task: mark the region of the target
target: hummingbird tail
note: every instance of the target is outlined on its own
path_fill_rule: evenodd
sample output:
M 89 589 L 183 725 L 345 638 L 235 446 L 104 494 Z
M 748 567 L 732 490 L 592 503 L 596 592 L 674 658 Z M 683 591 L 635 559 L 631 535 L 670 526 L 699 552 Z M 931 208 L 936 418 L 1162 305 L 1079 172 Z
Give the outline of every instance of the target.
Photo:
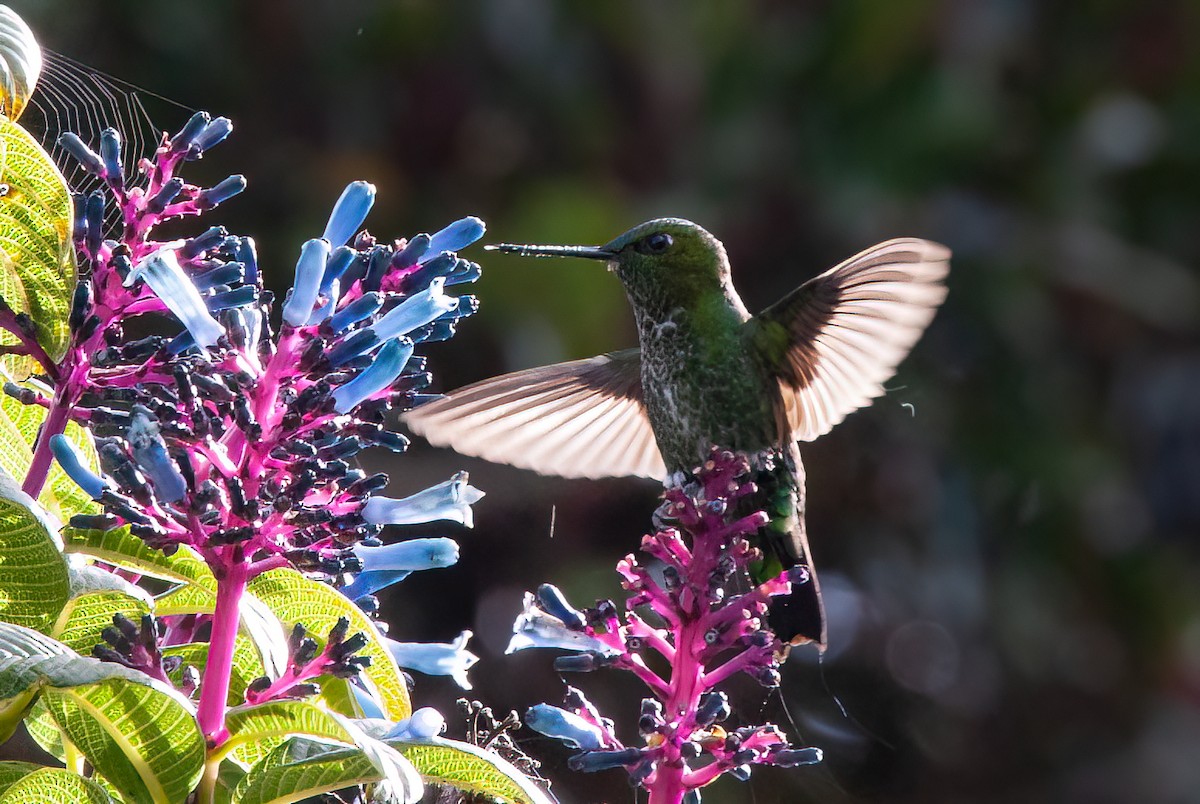
M 763 553 L 763 564 L 755 576 L 755 582 L 761 582 L 785 571 L 803 567 L 807 572 L 797 572 L 790 594 L 773 597 L 768 615 L 768 624 L 784 644 L 793 646 L 813 642 L 822 652 L 826 645 L 826 619 L 819 584 L 808 546 L 804 516 L 804 471 L 796 445 L 792 444 L 773 465 L 764 466 L 757 480 L 762 495 L 759 499 L 771 519 L 760 533 L 760 547 Z

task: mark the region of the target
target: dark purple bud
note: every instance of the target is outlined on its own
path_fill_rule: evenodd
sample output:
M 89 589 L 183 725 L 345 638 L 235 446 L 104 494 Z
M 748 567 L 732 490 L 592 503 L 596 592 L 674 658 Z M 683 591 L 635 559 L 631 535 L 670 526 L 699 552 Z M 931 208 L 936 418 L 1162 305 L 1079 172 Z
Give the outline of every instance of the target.
M 581 772 L 592 772 L 633 765 L 642 759 L 642 750 L 635 748 L 617 750 L 607 751 L 600 750 L 584 752 L 571 757 L 568 761 L 568 766 L 573 770 Z
M 305 637 L 300 642 L 293 656 L 293 663 L 298 666 L 306 665 L 316 657 L 318 648 L 317 642 L 311 638 Z
M 147 211 L 156 214 L 161 214 L 169 204 L 178 197 L 184 186 L 184 181 L 178 177 L 173 177 L 166 181 L 157 193 L 147 201 Z
M 450 274 L 454 269 L 457 258 L 452 252 L 443 252 L 422 265 L 416 270 L 404 277 L 402 286 L 405 292 L 412 293 L 426 288 L 432 279 Z
M 85 245 L 91 255 L 97 254 L 103 241 L 103 222 L 105 202 L 105 194 L 98 190 L 89 194 L 86 202 L 85 213 L 87 224 L 86 228 Z
M 390 252 L 384 247 L 375 247 L 369 254 L 366 271 L 361 281 L 363 291 L 378 291 L 390 265 Z
M 190 332 L 185 331 L 168 342 L 166 349 L 168 355 L 177 356 L 195 347 L 196 343 L 194 338 Z
M 354 324 L 372 316 L 379 310 L 382 304 L 382 299 L 377 292 L 368 292 L 334 314 L 330 321 L 330 326 L 335 333 L 339 333 Z
M 560 590 L 553 585 L 548 583 L 540 585 L 536 593 L 539 606 L 546 612 L 562 621 L 569 628 L 576 630 L 583 630 L 586 626 L 586 619 L 582 613 L 570 605 Z
M 698 726 L 703 728 L 727 719 L 732 712 L 726 695 L 722 692 L 709 692 L 701 697 L 695 716 Z
M 243 282 L 245 277 L 245 268 L 240 262 L 227 262 L 218 264 L 213 268 L 193 276 L 192 281 L 198 290 L 204 291 L 218 285 L 231 285 Z
M 244 285 L 238 288 L 218 293 L 205 299 L 205 303 L 208 310 L 215 313 L 224 310 L 253 304 L 257 300 L 258 294 L 257 287 L 250 285 Z
M 121 141 L 119 133 L 114 128 L 106 128 L 101 132 L 100 151 L 100 156 L 102 160 L 106 178 L 111 185 L 119 189 L 124 187 L 124 174 L 121 162 Z
M 821 749 L 812 747 L 797 749 L 782 749 L 769 754 L 770 763 L 780 767 L 794 767 L 821 763 L 823 756 Z
M 556 672 L 591 672 L 607 664 L 603 658 L 597 654 L 589 653 L 581 653 L 556 657 L 553 661 L 553 667 Z
M 112 266 L 122 281 L 126 279 L 133 268 L 131 259 L 126 255 L 115 255 L 111 261 Z
M 218 248 L 228 236 L 228 231 L 222 226 L 214 226 L 199 235 L 185 241 L 183 245 L 178 249 L 177 255 L 181 261 L 191 260 L 203 253 Z
M 258 284 L 258 269 L 256 248 L 253 239 L 248 237 L 238 238 L 234 252 L 234 256 L 245 268 L 245 282 L 252 284 Z
M 78 330 L 91 310 L 91 282 L 83 280 L 76 283 L 76 288 L 71 298 L 71 316 L 67 320 L 67 324 L 72 330 Z
M 3 393 L 16 399 L 24 405 L 29 405 L 36 404 L 39 396 L 35 391 L 17 385 L 10 381 L 6 381 L 3 386 Z
M 456 264 L 455 268 L 446 278 L 445 285 L 449 286 L 461 284 L 472 283 L 478 280 L 481 275 L 481 267 L 476 263 L 463 260 L 459 260 Z
M 218 117 L 207 124 L 190 142 L 189 158 L 196 158 L 205 151 L 224 140 L 232 131 L 232 123 L 228 118 Z
M 196 372 L 192 377 L 192 381 L 199 393 L 203 396 L 215 402 L 230 402 L 234 400 L 234 395 L 225 384 L 218 380 Z
M 642 735 L 646 735 L 656 732 L 664 724 L 663 713 L 663 707 L 659 701 L 652 699 L 643 699 L 639 719 L 639 731 Z
M 239 173 L 226 178 L 213 187 L 201 192 L 197 198 L 197 205 L 200 209 L 205 210 L 213 208 L 244 191 L 247 185 L 245 177 Z
M 811 573 L 808 567 L 801 565 L 797 565 L 788 570 L 788 581 L 793 584 L 801 584 L 808 583 L 811 578 Z
M 328 358 L 331 365 L 336 368 L 346 365 L 349 361 L 362 355 L 379 344 L 379 337 L 371 329 L 365 329 L 353 333 L 335 344 L 328 352 Z
M 171 139 L 169 144 L 170 150 L 178 152 L 187 150 L 196 138 L 210 124 L 210 115 L 206 112 L 201 111 L 194 114 L 179 132 Z
M 82 193 L 72 193 L 73 217 L 73 224 L 72 239 L 77 242 L 81 241 L 86 235 L 86 195 Z
M 105 178 L 105 169 L 103 160 L 82 141 L 78 135 L 72 132 L 65 132 L 58 137 L 57 144 L 79 162 L 82 167 L 89 173 L 100 178 Z
M 418 234 L 409 240 L 404 247 L 396 251 L 391 260 L 391 264 L 398 268 L 405 268 L 416 264 L 424 256 L 430 245 L 431 239 L 428 234 Z
M 358 253 L 352 248 L 342 245 L 332 251 L 326 264 L 320 285 L 320 292 L 325 295 L 329 295 L 333 283 L 342 277 L 353 262 L 357 259 Z

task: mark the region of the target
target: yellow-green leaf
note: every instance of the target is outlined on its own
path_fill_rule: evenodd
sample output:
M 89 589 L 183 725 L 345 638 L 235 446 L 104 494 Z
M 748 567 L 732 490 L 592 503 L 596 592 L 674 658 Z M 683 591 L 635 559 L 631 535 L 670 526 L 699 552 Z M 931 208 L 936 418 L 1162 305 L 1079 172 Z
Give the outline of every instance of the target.
M 28 804 L 33 801 L 42 804 L 111 804 L 112 800 L 99 784 L 67 770 L 56 768 L 42 768 L 24 776 L 9 787 L 0 798 L 0 804 Z
M 552 799 L 514 766 L 496 754 L 471 744 L 457 741 L 436 738 L 426 741 L 387 741 L 413 764 L 427 783 L 451 786 L 460 790 L 511 804 L 551 804 Z
M 48 629 L 69 597 L 69 577 L 67 567 L 54 536 L 57 527 L 40 506 L 21 490 L 9 476 L 0 471 L 0 620 L 40 630 Z
M 75 255 L 71 238 L 73 207 L 66 181 L 49 155 L 25 129 L 9 118 L 0 117 L 0 182 L 6 190 L 0 197 L 0 291 L 7 293 L 5 300 L 15 311 L 28 313 L 36 326 L 37 340 L 53 360 L 62 360 L 69 341 L 68 316 L 75 280 Z M 6 362 L 17 377 L 28 374 L 29 361 L 10 361 Z
M 6 6 L 0 6 L 0 61 L 3 65 L 3 80 L 0 84 L 0 113 L 14 119 L 18 118 L 36 87 L 43 65 L 42 52 L 31 30 L 21 17 Z

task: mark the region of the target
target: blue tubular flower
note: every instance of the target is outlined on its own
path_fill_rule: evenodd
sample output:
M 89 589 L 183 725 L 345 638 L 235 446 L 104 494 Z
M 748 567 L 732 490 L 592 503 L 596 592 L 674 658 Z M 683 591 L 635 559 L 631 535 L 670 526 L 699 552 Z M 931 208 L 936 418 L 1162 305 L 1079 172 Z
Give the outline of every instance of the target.
M 326 265 L 320 285 L 321 294 L 328 295 L 334 282 L 338 281 L 357 257 L 357 252 L 345 245 L 334 248 Z
M 408 267 L 416 264 L 428 251 L 431 240 L 430 236 L 426 234 L 418 234 L 409 240 L 404 247 L 394 253 L 391 259 L 393 265 L 399 267 Z
M 477 217 L 469 216 L 454 222 L 431 236 L 429 244 L 424 255 L 419 261 L 423 263 L 445 252 L 455 252 L 477 241 L 482 237 L 486 230 L 484 222 Z
M 321 281 L 330 252 L 330 242 L 323 239 L 312 239 L 304 243 L 296 268 L 294 285 L 283 307 L 283 318 L 286 323 L 296 327 L 303 326 L 308 322 L 316 302 Z
M 443 293 L 444 278 L 438 277 L 430 282 L 427 289 L 415 294 L 387 313 L 370 328 L 383 340 L 405 334 L 428 324 L 446 313 L 456 309 L 458 304 L 458 298 Z
M 459 555 L 459 546 L 455 541 L 443 537 L 435 538 L 414 539 L 387 546 L 375 547 L 355 546 L 352 550 L 362 563 L 363 569 L 357 574 L 352 582 L 340 591 L 351 600 L 374 594 L 390 585 L 400 582 L 415 571 L 449 567 L 457 562 Z
M 205 349 L 213 345 L 224 333 L 223 328 L 209 313 L 199 292 L 181 268 L 175 251 L 181 243 L 177 241 L 168 244 L 149 255 L 138 264 L 125 280 L 124 284 L 127 288 L 142 279 L 181 322 L 193 337 L 197 345 Z
M 564 709 L 547 704 L 537 704 L 526 711 L 524 722 L 530 728 L 548 737 L 562 741 L 572 748 L 587 750 L 596 750 L 605 747 L 605 736 L 602 730 L 579 715 Z
M 65 132 L 58 138 L 57 144 L 74 157 L 87 172 L 99 177 L 103 178 L 105 174 L 104 162 L 101 157 L 89 148 L 78 135 L 72 132 Z
M 245 281 L 250 284 L 258 283 L 258 267 L 255 241 L 249 237 L 243 237 L 238 240 L 235 250 L 235 256 L 238 262 L 242 263 L 245 268 Z
M 183 498 L 187 491 L 186 482 L 167 452 L 156 422 L 136 408 L 129 427 L 127 438 L 131 446 L 134 459 L 138 466 L 150 481 L 159 500 L 168 503 L 174 503 Z
M 473 515 L 471 506 L 483 497 L 484 493 L 468 484 L 468 473 L 459 471 L 452 479 L 402 499 L 383 497 L 373 497 L 363 506 L 362 515 L 369 524 L 417 524 L 441 520 L 454 521 L 473 528 Z
M 229 136 L 233 128 L 232 123 L 227 117 L 218 117 L 207 124 L 193 139 L 190 144 L 198 153 L 202 153 L 206 150 L 216 145 Z
M 208 209 L 216 206 L 244 191 L 247 185 L 244 175 L 236 174 L 228 177 L 212 187 L 201 192 L 198 199 L 201 208 Z
M 389 387 L 403 370 L 413 352 L 413 342 L 407 339 L 396 339 L 389 341 L 380 349 L 371 365 L 354 378 L 335 390 L 332 395 L 335 402 L 335 409 L 340 413 L 347 413 L 359 404 L 373 395 Z
M 184 126 L 170 141 L 171 150 L 180 151 L 188 149 L 196 138 L 211 123 L 211 118 L 207 112 L 200 111 L 195 113 Z
M 409 718 L 396 723 L 394 727 L 384 735 L 384 739 L 415 740 L 427 740 L 439 735 L 445 729 L 445 720 L 441 713 L 431 707 L 424 707 L 413 712 Z
M 529 648 L 555 648 L 581 652 L 593 652 L 608 656 L 619 656 L 622 651 L 581 630 L 572 629 L 564 621 L 538 608 L 536 596 L 526 592 L 524 599 L 524 608 L 513 625 L 513 635 L 505 652 L 509 654 Z
M 374 314 L 382 304 L 382 299 L 377 292 L 369 292 L 344 307 L 332 316 L 330 325 L 335 333 L 339 333 L 348 327 Z
M 121 160 L 121 139 L 119 133 L 114 128 L 105 128 L 101 134 L 101 149 L 100 153 L 107 179 L 118 184 L 123 182 L 124 175 Z
M 462 689 L 469 690 L 473 687 L 467 677 L 467 672 L 480 658 L 466 649 L 466 645 L 473 633 L 466 629 L 451 643 L 402 643 L 386 638 L 382 639 L 398 666 L 430 675 L 438 675 L 451 676 Z
M 358 231 L 374 203 L 376 192 L 375 186 L 365 181 L 354 181 L 346 187 L 336 203 L 327 224 L 323 237 L 335 247 L 342 246 Z
M 59 434 L 52 437 L 50 441 L 51 450 L 60 465 L 70 478 L 86 493 L 94 500 L 98 500 L 107 487 L 105 481 L 86 466 L 83 458 L 68 438 L 64 435 Z
M 351 549 L 362 563 L 364 573 L 403 570 L 411 572 L 453 566 L 459 559 L 459 546 L 454 540 L 444 537 L 412 539 L 394 544 L 376 547 L 357 545 Z

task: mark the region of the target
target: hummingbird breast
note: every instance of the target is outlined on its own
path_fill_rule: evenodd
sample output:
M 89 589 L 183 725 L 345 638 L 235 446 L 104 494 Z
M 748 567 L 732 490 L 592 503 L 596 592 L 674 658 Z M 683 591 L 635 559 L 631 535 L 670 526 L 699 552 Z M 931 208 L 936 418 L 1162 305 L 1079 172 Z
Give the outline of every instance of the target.
M 707 458 L 712 444 L 739 451 L 753 452 L 780 445 L 783 438 L 775 412 L 780 405 L 778 384 L 769 380 L 746 346 L 741 328 L 749 316 L 735 295 L 699 305 L 661 308 L 654 314 L 642 308 L 636 312 L 642 356 L 641 376 L 645 406 L 662 456 L 669 471 L 692 471 Z

